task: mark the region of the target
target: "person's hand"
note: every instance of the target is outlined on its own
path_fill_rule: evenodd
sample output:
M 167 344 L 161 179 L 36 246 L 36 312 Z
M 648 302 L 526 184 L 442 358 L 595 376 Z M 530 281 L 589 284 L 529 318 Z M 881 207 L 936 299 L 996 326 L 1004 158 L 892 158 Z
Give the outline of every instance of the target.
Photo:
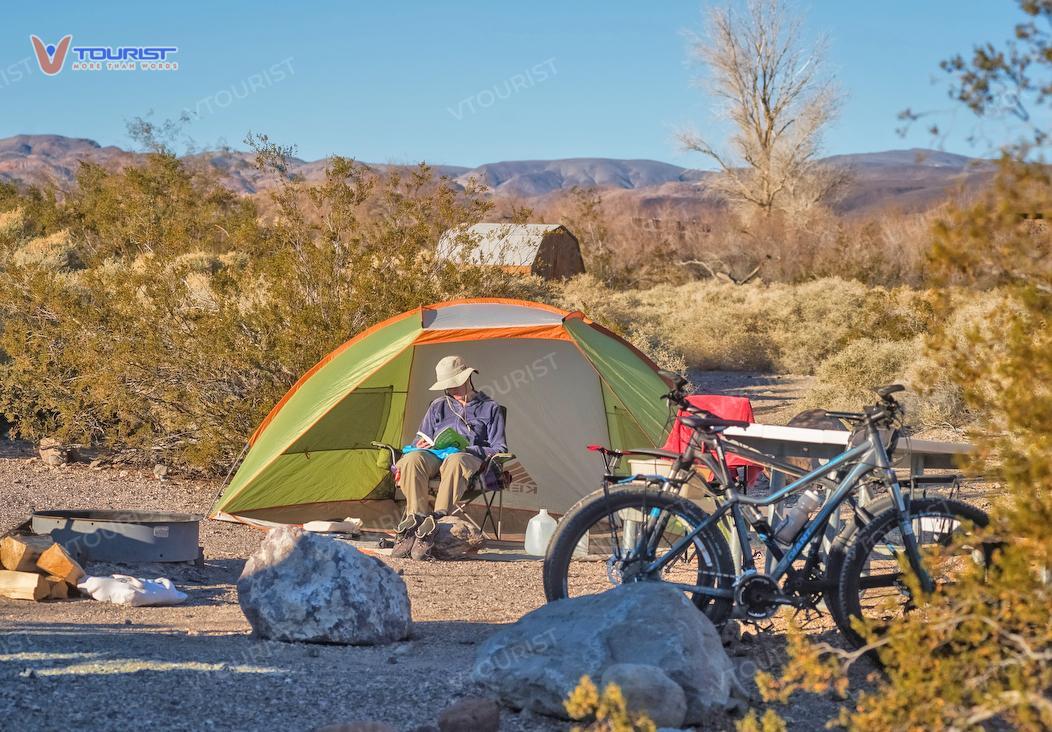
M 415 447 L 420 448 L 424 448 L 428 447 L 427 442 L 422 438 L 418 438 L 414 445 Z
M 396 466 L 394 469 L 394 481 L 396 484 L 399 483 L 400 479 L 400 468 Z

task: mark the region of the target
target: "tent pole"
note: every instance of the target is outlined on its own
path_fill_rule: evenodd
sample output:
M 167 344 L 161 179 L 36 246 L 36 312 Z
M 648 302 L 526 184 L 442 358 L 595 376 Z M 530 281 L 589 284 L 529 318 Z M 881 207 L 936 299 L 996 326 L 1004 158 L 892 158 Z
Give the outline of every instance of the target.
M 220 498 L 228 485 L 231 478 L 235 470 L 242 460 L 249 448 L 249 444 L 247 441 L 238 455 L 233 462 L 224 479 L 217 494 L 213 500 L 213 504 Z

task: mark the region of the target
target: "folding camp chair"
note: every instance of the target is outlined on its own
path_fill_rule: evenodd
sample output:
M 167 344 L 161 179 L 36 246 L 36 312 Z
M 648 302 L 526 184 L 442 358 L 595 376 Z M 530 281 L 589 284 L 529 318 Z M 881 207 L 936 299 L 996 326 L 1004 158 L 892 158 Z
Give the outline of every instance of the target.
M 503 505 L 503 491 L 511 485 L 511 476 L 504 466 L 516 457 L 513 453 L 503 452 L 494 454 L 485 458 L 479 468 L 470 476 L 467 490 L 454 504 L 450 515 L 460 515 L 485 534 L 485 526 L 488 521 L 493 530 L 495 539 L 500 540 Z M 467 513 L 466 508 L 481 496 L 485 510 L 481 525 Z M 392 471 L 403 452 L 398 448 L 381 442 L 371 442 L 372 446 L 390 451 Z M 429 481 L 430 492 L 437 492 L 441 480 L 437 476 Z M 499 406 L 501 412 L 506 424 L 507 416 L 506 406 Z M 497 518 L 493 516 L 493 503 L 497 503 Z

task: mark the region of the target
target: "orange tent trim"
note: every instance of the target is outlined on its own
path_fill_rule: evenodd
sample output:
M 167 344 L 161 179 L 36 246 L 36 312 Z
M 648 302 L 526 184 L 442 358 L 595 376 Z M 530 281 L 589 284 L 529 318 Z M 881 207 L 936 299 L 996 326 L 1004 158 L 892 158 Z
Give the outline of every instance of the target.
M 482 328 L 431 330 L 424 330 L 414 341 L 412 345 L 457 342 L 493 339 L 540 339 L 572 341 L 571 337 L 562 325 L 528 326 L 513 326 Z
M 570 312 L 547 304 L 512 298 L 467 298 L 463 299 L 446 301 L 423 306 L 421 310 L 437 310 L 445 307 L 468 304 L 506 304 L 544 310 L 565 317 L 572 314 Z

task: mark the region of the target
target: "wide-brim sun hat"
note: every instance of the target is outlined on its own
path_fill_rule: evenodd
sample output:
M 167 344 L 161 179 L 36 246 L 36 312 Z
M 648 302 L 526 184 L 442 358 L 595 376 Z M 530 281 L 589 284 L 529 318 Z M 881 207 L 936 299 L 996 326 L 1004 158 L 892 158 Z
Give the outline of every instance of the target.
M 479 373 L 477 369 L 466 365 L 460 356 L 453 355 L 445 357 L 439 361 L 435 368 L 436 374 L 436 381 L 429 389 L 433 391 L 440 391 L 461 386 L 468 380 L 473 373 Z

